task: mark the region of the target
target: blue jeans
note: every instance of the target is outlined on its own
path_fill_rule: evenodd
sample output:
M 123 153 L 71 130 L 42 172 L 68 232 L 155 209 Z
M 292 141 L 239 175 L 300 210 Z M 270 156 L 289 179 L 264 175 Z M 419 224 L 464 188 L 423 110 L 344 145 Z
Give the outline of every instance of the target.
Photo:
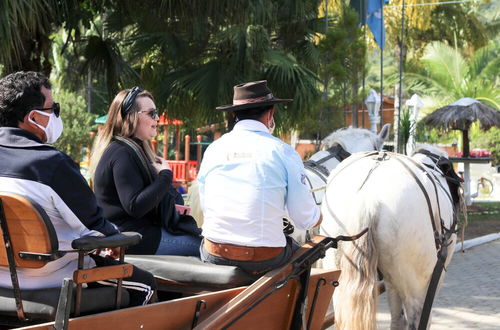
M 155 254 L 158 255 L 167 255 L 190 256 L 199 256 L 199 251 L 201 243 L 201 237 L 197 237 L 189 235 L 173 235 L 166 231 L 165 229 L 161 228 L 161 238 L 160 243 L 157 250 Z
M 213 264 L 235 266 L 240 268 L 250 274 L 257 277 L 269 271 L 277 268 L 283 266 L 300 247 L 300 245 L 293 238 L 286 236 L 286 245 L 281 253 L 276 257 L 268 260 L 258 261 L 241 261 L 228 259 L 212 255 L 205 250 L 203 244 L 203 240 L 200 249 L 200 256 L 202 261 Z

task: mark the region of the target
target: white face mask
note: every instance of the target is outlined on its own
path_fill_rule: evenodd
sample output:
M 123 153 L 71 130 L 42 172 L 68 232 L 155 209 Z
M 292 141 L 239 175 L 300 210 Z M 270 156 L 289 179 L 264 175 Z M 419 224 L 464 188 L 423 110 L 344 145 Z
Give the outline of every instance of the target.
M 49 117 L 49 119 L 46 127 L 38 124 L 32 120 L 30 116 L 28 116 L 29 122 L 35 125 L 44 131 L 47 139 L 46 143 L 55 143 L 62 133 L 63 129 L 63 123 L 60 116 L 58 117 L 53 113 L 49 114 L 45 112 L 37 110 L 32 110 L 42 115 Z

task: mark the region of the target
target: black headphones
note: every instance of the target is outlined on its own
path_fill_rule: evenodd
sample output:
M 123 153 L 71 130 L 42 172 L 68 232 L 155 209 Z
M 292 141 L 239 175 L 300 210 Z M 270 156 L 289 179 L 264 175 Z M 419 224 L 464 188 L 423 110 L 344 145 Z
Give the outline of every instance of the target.
M 140 87 L 136 86 L 135 86 L 128 92 L 121 105 L 121 114 L 123 119 L 130 111 L 131 110 L 136 98 L 139 93 L 143 91 Z

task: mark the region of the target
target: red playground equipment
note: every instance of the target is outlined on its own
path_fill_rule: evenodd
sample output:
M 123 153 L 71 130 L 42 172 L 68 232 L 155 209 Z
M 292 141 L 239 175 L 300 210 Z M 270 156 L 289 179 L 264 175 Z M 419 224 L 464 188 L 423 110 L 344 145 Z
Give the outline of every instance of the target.
M 180 160 L 180 144 L 181 138 L 180 131 L 180 127 L 183 123 L 182 121 L 175 119 L 170 119 L 164 113 L 160 118 L 158 126 L 164 126 L 163 145 L 163 158 L 167 160 L 172 170 L 175 182 L 184 184 L 195 180 L 199 169 L 199 165 L 201 161 L 202 148 L 201 135 L 197 135 L 197 140 L 196 144 L 197 152 L 197 160 L 190 160 L 190 145 L 191 137 L 188 135 L 185 136 L 184 155 L 185 155 L 184 160 Z M 168 147 L 169 133 L 168 126 L 170 125 L 175 125 L 175 139 L 176 143 L 175 156 L 175 160 L 168 160 Z M 153 139 L 152 144 L 153 151 L 157 152 L 157 147 L 158 141 Z

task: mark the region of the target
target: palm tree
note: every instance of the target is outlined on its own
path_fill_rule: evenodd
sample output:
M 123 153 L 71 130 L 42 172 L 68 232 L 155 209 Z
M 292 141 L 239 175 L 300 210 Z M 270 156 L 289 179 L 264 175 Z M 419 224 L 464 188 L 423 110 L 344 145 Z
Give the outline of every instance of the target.
M 435 42 L 426 47 L 424 57 L 415 65 L 407 67 L 406 77 L 409 90 L 427 96 L 426 104 L 434 109 L 451 103 L 463 97 L 471 97 L 499 108 L 500 103 L 499 80 L 500 59 L 499 55 L 500 47 L 496 42 L 476 51 L 470 58 L 465 58 L 458 49 L 441 42 Z
M 51 6 L 51 1 L 26 0 L 24 1 L 2 1 L 0 7 L 0 34 L 2 42 L 0 44 L 0 63 L 3 64 L 5 72 L 19 71 L 20 69 L 50 72 L 48 59 L 50 54 L 50 42 L 49 37 L 51 30 L 51 20 L 53 13 Z
M 162 0 L 128 0 L 103 2 L 70 0 L 21 0 L 1 2 L 5 8 L 0 8 L 0 62 L 4 67 L 4 73 L 17 70 L 37 70 L 50 74 L 54 62 L 51 34 L 64 29 L 63 45 L 57 40 L 57 51 L 67 57 L 72 68 L 63 73 L 69 77 L 66 81 L 80 82 L 71 89 L 83 90 L 87 83 L 106 87 L 109 100 L 117 89 L 139 84 L 154 92 L 159 106 L 168 109 L 169 113 L 193 125 L 222 120 L 222 114 L 214 111 L 214 107 L 231 101 L 232 85 L 246 81 L 265 79 L 278 96 L 294 98 L 286 113 L 287 125 L 294 126 L 310 111 L 319 99 L 318 78 L 319 51 L 316 44 L 318 34 L 325 33 L 324 19 L 317 17 L 321 0 Z
M 136 1 L 122 1 L 121 11 L 115 11 L 107 18 L 110 33 L 123 33 L 122 43 L 127 50 L 125 56 L 140 75 L 144 86 L 153 91 L 161 105 L 169 109 L 169 114 L 186 120 L 194 125 L 221 120 L 222 113 L 214 111 L 215 106 L 231 102 L 233 85 L 246 81 L 267 79 L 271 88 L 278 96 L 294 98 L 294 102 L 287 108 L 287 117 L 289 125 L 296 125 L 319 98 L 316 73 L 317 52 L 313 37 L 324 27 L 318 23 L 318 0 L 250 1 L 213 0 L 209 1 L 164 1 L 158 6 L 157 1 L 142 1 L 139 8 Z M 154 22 L 151 22 L 151 12 L 157 12 Z M 119 17 L 129 17 L 128 21 L 120 20 Z

